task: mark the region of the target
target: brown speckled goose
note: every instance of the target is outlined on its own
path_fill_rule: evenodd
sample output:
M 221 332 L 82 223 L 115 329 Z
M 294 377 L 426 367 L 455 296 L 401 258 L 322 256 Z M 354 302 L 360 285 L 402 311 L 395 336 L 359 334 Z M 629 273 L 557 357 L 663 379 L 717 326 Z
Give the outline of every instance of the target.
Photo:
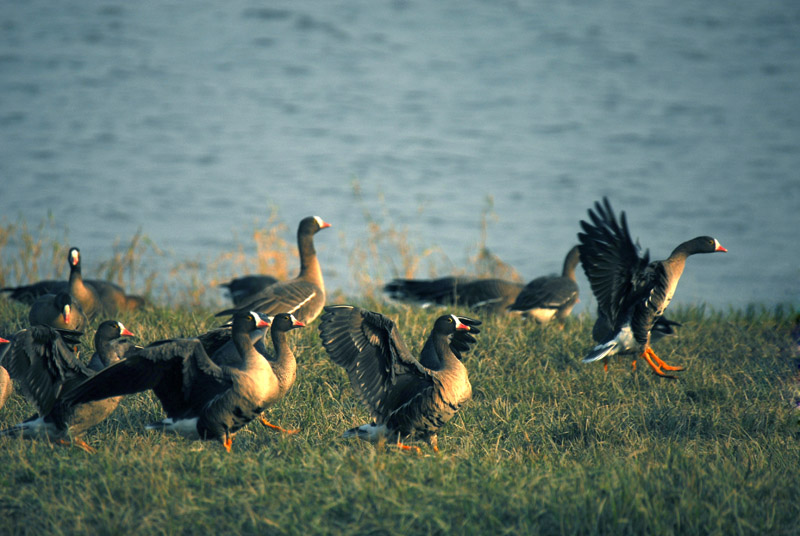
M 66 292 L 61 292 L 57 294 L 46 294 L 36 299 L 31 306 L 28 317 L 30 325 L 41 325 L 77 331 L 84 331 L 89 322 L 79 303 Z
M 11 374 L 26 395 L 37 406 L 38 414 L 15 426 L 0 432 L 0 436 L 48 437 L 61 444 L 74 444 L 90 453 L 96 451 L 79 437 L 91 427 L 107 418 L 117 408 L 120 398 L 110 398 L 77 406 L 67 422 L 58 425 L 52 411 L 59 396 L 119 359 L 133 348 L 132 344 L 119 338 L 134 335 L 118 321 L 104 321 L 97 329 L 94 340 L 95 352 L 87 367 L 77 361 L 61 339 L 65 333 L 68 338 L 74 336 L 74 332 L 63 332 L 43 327 L 26 329 L 15 336 L 11 360 L 9 366 Z M 75 341 L 67 339 L 67 346 Z
M 366 405 L 375 421 L 349 430 L 344 435 L 374 441 L 384 438 L 402 448 L 413 448 L 402 444 L 400 439 L 408 437 L 426 440 L 437 453 L 437 433 L 471 397 L 471 386 L 466 368 L 461 362 L 461 355 L 477 340 L 471 335 L 479 333 L 477 320 L 449 315 L 438 317 L 417 361 L 411 354 L 402 340 L 393 321 L 378 313 L 346 305 L 326 307 L 319 327 L 323 345 L 332 360 L 347 371 L 352 387 L 361 401 Z
M 229 315 L 238 312 L 255 311 L 263 315 L 275 315 L 282 312 L 288 312 L 306 324 L 312 322 L 320 313 L 325 303 L 325 288 L 321 269 L 314 246 L 313 237 L 317 232 L 331 226 L 317 216 L 303 218 L 299 225 L 297 236 L 299 254 L 301 266 L 299 275 L 293 279 L 271 285 L 243 305 L 222 311 L 215 316 Z
M 484 279 L 462 276 L 449 276 L 435 279 L 395 279 L 385 285 L 384 290 L 391 298 L 400 301 L 420 303 L 424 308 L 434 303 L 435 305 L 466 306 L 473 310 L 485 313 L 496 314 L 506 312 L 523 288 L 524 284 L 495 278 Z
M 631 238 L 624 211 L 618 222 L 608 199 L 604 198 L 603 203 L 596 202 L 594 210 L 588 210 L 591 222 L 581 221 L 582 232 L 578 234 L 580 245 L 580 260 L 597 301 L 600 314 L 613 329 L 582 361 L 589 363 L 622 353 L 636 353 L 643 357 L 658 376 L 674 378 L 664 372 L 684 369 L 668 365 L 656 355 L 650 346 L 653 327 L 669 305 L 685 266 L 686 259 L 692 254 L 728 251 L 715 239 L 708 236 L 701 236 L 682 243 L 676 247 L 667 259 L 649 262 L 649 252 L 639 256 L 639 249 Z
M 241 306 L 253 300 L 268 287 L 280 281 L 273 276 L 262 274 L 254 274 L 235 278 L 228 282 L 219 285 L 227 289 L 233 302 L 234 306 Z
M 520 312 L 524 317 L 531 318 L 539 323 L 546 323 L 555 318 L 559 323 L 563 323 L 579 300 L 579 291 L 575 275 L 575 270 L 580 258 L 578 246 L 574 246 L 568 253 L 565 259 L 561 276 L 542 276 L 531 281 L 523 288 L 512 305 L 507 308 L 511 311 Z
M 295 361 L 286 339 L 286 330 L 303 325 L 289 314 L 290 327 L 281 322 L 279 329 L 273 329 L 277 358 L 272 364 L 256 351 L 250 337 L 250 331 L 270 324 L 254 312 L 237 313 L 233 317 L 232 337 L 242 359 L 238 366 L 220 366 L 212 361 L 198 339 L 176 339 L 157 342 L 134 352 L 124 360 L 108 368 L 64 395 L 63 402 L 64 407 L 110 396 L 124 395 L 151 389 L 158 398 L 168 417 L 159 423 L 152 424 L 147 428 L 174 432 L 193 439 L 219 439 L 229 453 L 235 433 L 261 414 L 264 409 L 278 400 L 284 392 L 280 384 L 287 376 L 282 372 L 291 368 Z

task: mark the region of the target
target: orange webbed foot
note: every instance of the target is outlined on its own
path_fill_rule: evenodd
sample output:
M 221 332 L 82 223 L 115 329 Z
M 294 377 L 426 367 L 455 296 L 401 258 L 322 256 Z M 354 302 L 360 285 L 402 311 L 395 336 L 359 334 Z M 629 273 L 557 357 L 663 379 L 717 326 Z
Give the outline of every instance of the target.
M 647 362 L 649 366 L 653 369 L 654 373 L 659 376 L 672 379 L 676 379 L 677 377 L 665 374 L 661 368 L 652 360 L 650 354 L 654 355 L 651 349 L 647 348 L 641 355 Z
M 285 429 L 277 425 L 275 425 L 267 421 L 265 417 L 262 414 L 259 418 L 262 425 L 271 429 L 291 435 L 299 433 L 300 429 Z
M 680 366 L 671 366 L 666 363 L 659 357 L 655 353 L 652 349 L 648 347 L 645 351 L 651 356 L 660 367 L 661 369 L 671 371 L 681 371 L 686 369 Z

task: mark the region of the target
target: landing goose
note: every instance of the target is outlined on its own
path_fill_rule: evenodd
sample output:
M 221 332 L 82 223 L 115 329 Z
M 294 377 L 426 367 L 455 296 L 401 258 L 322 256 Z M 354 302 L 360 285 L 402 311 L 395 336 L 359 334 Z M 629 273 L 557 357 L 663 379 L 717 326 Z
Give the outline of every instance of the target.
M 237 431 L 259 416 L 264 409 L 278 400 L 284 392 L 282 385 L 295 360 L 286 340 L 285 332 L 303 324 L 289 314 L 289 322 L 280 321 L 273 329 L 277 358 L 275 363 L 271 363 L 255 350 L 249 333 L 255 329 L 270 325 L 255 312 L 238 312 L 233 316 L 232 338 L 241 356 L 241 362 L 236 366 L 218 365 L 211 360 L 199 339 L 177 339 L 160 341 L 133 352 L 125 359 L 101 372 L 64 395 L 62 405 L 67 408 L 79 403 L 153 389 L 167 415 L 166 419 L 148 426 L 149 429 L 174 432 L 192 439 L 218 439 L 229 453 L 233 438 Z
M 438 453 L 437 433 L 471 397 L 471 386 L 466 369 L 461 361 L 462 354 L 477 340 L 471 335 L 479 333 L 477 320 L 449 315 L 438 317 L 417 361 L 406 347 L 394 322 L 382 314 L 347 305 L 326 307 L 319 327 L 322 343 L 332 361 L 346 370 L 355 393 L 374 418 L 374 422 L 348 430 L 344 435 L 374 441 L 385 439 L 405 449 L 415 448 L 400 443 L 403 438 L 423 439 Z
M 684 369 L 668 365 L 656 355 L 650 346 L 653 327 L 669 305 L 685 266 L 686 259 L 691 255 L 701 253 L 726 252 L 717 240 L 709 236 L 701 236 L 682 243 L 676 247 L 667 259 L 650 262 L 647 250 L 642 256 L 631 238 L 624 211 L 618 222 L 608 199 L 604 198 L 602 203 L 596 202 L 594 209 L 588 212 L 591 222 L 581 221 L 582 232 L 578 234 L 580 246 L 580 260 L 598 303 L 599 314 L 612 328 L 582 361 L 589 363 L 622 353 L 635 353 L 644 358 L 656 374 L 663 377 L 675 378 L 663 372 Z
M 300 271 L 298 276 L 293 279 L 271 285 L 243 305 L 219 312 L 216 316 L 230 315 L 236 312 L 256 311 L 263 315 L 273 315 L 283 312 L 291 313 L 306 325 L 318 317 L 325 303 L 325 291 L 322 273 L 314 246 L 313 238 L 316 233 L 331 226 L 316 215 L 302 219 L 298 227 L 297 238 L 300 261 Z
M 562 324 L 579 300 L 579 289 L 576 281 L 575 270 L 579 260 L 579 249 L 577 245 L 570 249 L 565 259 L 561 276 L 544 276 L 534 279 L 526 285 L 517 296 L 513 304 L 508 307 L 510 311 L 520 312 L 523 317 L 531 318 L 538 323 L 548 323 L 554 318 Z
M 65 334 L 68 345 L 73 343 L 73 332 L 65 332 L 43 327 L 33 327 L 15 335 L 8 364 L 11 377 L 15 379 L 23 392 L 37 408 L 38 414 L 13 427 L 0 432 L 0 436 L 48 437 L 60 444 L 73 444 L 91 453 L 96 451 L 79 437 L 91 427 L 105 419 L 117 408 L 120 398 L 110 398 L 77 406 L 67 422 L 58 423 L 52 412 L 59 396 L 119 359 L 134 347 L 130 342 L 121 342 L 120 337 L 134 336 L 120 322 L 109 320 L 100 324 L 94 336 L 95 352 L 87 367 L 76 360 L 69 349 L 64 347 Z

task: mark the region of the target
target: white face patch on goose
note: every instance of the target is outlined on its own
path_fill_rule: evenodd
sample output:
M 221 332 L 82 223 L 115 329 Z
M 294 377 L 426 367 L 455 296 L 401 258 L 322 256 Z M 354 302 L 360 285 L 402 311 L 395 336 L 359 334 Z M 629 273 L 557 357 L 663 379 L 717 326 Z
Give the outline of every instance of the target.
M 323 227 L 325 223 L 324 221 L 321 217 L 317 216 L 312 217 L 314 218 L 320 228 L 324 228 Z
M 469 327 L 462 323 L 460 321 L 455 315 L 451 314 L 450 316 L 454 319 L 455 323 L 455 329 L 458 330 L 469 330 Z
M 79 261 L 79 254 L 78 250 L 74 249 L 70 250 L 70 255 L 72 262 L 73 265 L 76 265 Z

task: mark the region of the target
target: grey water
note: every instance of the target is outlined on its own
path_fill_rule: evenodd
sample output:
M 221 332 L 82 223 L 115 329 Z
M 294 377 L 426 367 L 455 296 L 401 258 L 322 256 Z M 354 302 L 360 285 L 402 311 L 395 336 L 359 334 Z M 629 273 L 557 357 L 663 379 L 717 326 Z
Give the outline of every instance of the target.
M 627 216 L 633 234 L 657 258 L 665 258 L 677 243 L 704 233 L 716 237 L 730 253 L 691 258 L 674 302 L 738 308 L 747 304 L 800 303 L 800 3 L 795 0 L 625 0 L 591 1 L 415 0 L 160 2 L 4 0 L 0 4 L 0 206 L 1 222 L 38 222 L 50 214 L 88 259 L 109 257 L 113 241 L 141 231 L 179 259 L 213 259 L 266 221 L 271 210 L 292 229 L 305 215 L 319 215 L 335 226 L 316 240 L 328 287 L 358 293 L 349 251 L 369 238 L 367 213 L 380 224 L 403 229 L 421 248 L 436 247 L 449 262 L 443 269 L 459 270 L 481 233 L 481 215 L 491 206 L 486 245 L 526 279 L 558 271 L 589 207 L 606 194 Z M 589 285 L 580 278 L 585 304 Z M 388 267 L 375 277 L 392 277 Z

